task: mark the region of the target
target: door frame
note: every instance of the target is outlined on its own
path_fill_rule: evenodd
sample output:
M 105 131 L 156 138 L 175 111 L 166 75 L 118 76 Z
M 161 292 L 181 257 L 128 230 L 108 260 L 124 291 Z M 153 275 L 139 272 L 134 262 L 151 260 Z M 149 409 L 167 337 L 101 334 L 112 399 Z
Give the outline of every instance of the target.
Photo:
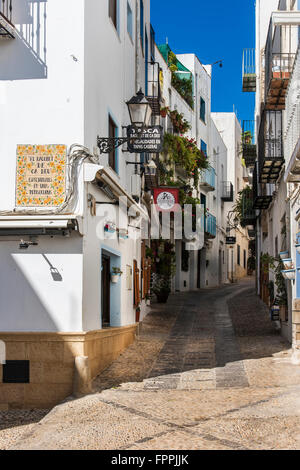
M 110 327 L 121 327 L 122 325 L 121 297 L 121 292 L 124 273 L 120 278 L 117 284 L 110 283 Z M 102 269 L 102 255 L 107 255 L 110 259 L 110 270 L 113 267 L 117 267 L 122 268 L 122 257 L 120 252 L 106 245 L 101 245 L 100 250 L 100 311 L 100 315 L 101 329 L 103 328 L 102 321 Z

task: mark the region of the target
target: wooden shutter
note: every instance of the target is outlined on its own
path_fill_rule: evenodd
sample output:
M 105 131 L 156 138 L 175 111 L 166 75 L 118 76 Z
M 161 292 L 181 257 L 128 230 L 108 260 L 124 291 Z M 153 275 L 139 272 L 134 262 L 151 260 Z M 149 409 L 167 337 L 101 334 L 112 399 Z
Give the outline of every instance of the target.
M 134 306 L 137 307 L 139 306 L 140 302 L 140 284 L 139 279 L 140 271 L 137 265 L 137 261 L 135 259 L 133 264 L 134 272 Z

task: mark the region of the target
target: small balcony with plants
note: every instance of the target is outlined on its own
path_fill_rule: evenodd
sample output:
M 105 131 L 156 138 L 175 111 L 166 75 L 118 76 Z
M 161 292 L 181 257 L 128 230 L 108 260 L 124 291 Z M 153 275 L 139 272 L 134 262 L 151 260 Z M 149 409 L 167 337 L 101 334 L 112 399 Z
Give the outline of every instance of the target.
M 270 21 L 265 50 L 265 107 L 269 110 L 285 110 L 286 95 L 293 67 L 299 39 L 300 11 L 278 11 L 272 13 Z
M 262 115 L 259 133 L 258 152 L 258 179 L 260 183 L 269 183 L 273 184 L 277 182 L 284 162 L 283 144 L 282 113 L 281 111 L 275 111 L 265 110 Z
M 246 168 L 253 168 L 257 157 L 257 151 L 255 139 L 255 125 L 254 120 L 243 120 L 242 143 L 242 156 L 244 160 Z
M 172 85 L 185 101 L 189 105 L 191 109 L 194 109 L 194 89 L 193 76 L 192 72 L 188 69 L 178 60 L 176 56 L 172 51 L 168 44 L 158 45 L 159 50 L 167 64 L 172 74 L 172 78 L 171 83 Z
M 253 191 L 250 186 L 246 186 L 243 190 L 239 192 L 234 208 L 235 217 L 239 223 L 242 227 L 255 226 L 256 222 L 256 213 L 254 208 Z
M 233 202 L 234 198 L 234 194 L 233 185 L 231 182 L 225 181 L 223 183 L 222 181 L 221 192 L 221 199 L 225 202 Z
M 253 48 L 248 48 L 243 50 L 243 92 L 255 92 L 256 90 L 256 74 L 255 53 L 255 49 Z
M 207 211 L 206 210 L 205 217 L 205 234 L 206 238 L 211 239 L 217 238 L 216 237 L 216 232 L 217 228 L 216 217 L 211 214 Z
M 200 178 L 199 183 L 200 183 L 200 187 L 206 190 L 207 191 L 213 191 L 215 190 L 216 180 L 216 174 L 214 169 L 210 165 L 208 168 L 203 170 L 200 174 Z
M 0 39 L 12 39 L 15 37 L 15 33 L 13 21 L 13 0 L 0 0 Z

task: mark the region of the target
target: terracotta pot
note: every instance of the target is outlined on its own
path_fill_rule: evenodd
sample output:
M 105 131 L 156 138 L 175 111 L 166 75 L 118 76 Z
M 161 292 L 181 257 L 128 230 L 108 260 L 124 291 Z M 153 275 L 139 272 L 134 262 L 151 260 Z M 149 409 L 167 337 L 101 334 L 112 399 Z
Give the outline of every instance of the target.
M 162 118 L 166 118 L 167 114 L 167 110 L 162 110 L 160 113 L 160 114 Z
M 136 323 L 139 323 L 140 321 L 140 312 L 141 314 L 140 309 L 137 309 L 136 312 Z

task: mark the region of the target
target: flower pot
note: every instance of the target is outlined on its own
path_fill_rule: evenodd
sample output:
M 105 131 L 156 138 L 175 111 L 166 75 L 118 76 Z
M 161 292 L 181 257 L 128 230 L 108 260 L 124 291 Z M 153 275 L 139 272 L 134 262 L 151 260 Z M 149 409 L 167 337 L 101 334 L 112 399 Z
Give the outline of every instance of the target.
M 119 274 L 111 274 L 111 281 L 113 284 L 117 284 L 119 282 L 120 276 Z
M 137 309 L 136 312 L 136 323 L 139 323 L 140 321 L 140 312 L 141 314 L 140 309 Z
M 281 259 L 287 259 L 289 254 L 289 252 L 287 251 L 283 251 L 285 252 L 280 252 L 280 254 L 279 254 Z
M 300 244 L 296 244 L 295 247 L 298 253 L 300 254 Z
M 296 273 L 295 269 L 288 269 L 290 270 L 285 270 L 281 271 L 281 272 L 283 276 L 286 280 L 294 280 L 296 275 Z
M 162 110 L 161 109 L 160 114 L 162 118 L 166 118 L 168 111 L 166 110 Z
M 161 292 L 157 294 L 156 293 L 157 298 L 157 302 L 160 303 L 167 303 L 168 297 L 169 297 L 169 293 L 167 292 Z
M 293 269 L 293 263 L 291 258 L 286 258 L 288 259 L 282 259 L 282 261 L 284 265 L 285 270 L 288 270 Z

